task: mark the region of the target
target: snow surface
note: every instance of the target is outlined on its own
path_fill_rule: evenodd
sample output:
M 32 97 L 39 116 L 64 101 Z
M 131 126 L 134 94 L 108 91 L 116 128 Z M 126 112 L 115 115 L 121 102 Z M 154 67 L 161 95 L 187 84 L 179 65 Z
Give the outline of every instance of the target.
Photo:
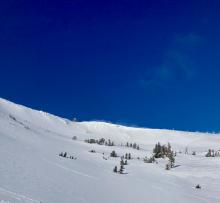
M 201 203 L 220 202 L 220 157 L 208 158 L 204 156 L 209 148 L 220 150 L 220 136 L 216 134 L 185 132 L 171 130 L 151 129 L 129 127 L 102 122 L 74 122 L 40 111 L 33 110 L 0 98 L 0 203 L 79 203 L 126 203 L 144 203 L 148 202 L 155 203 L 163 202 L 168 203 Z M 154 146 L 159 141 L 163 144 L 170 142 L 174 150 L 183 151 L 188 147 L 189 155 L 177 153 L 176 162 L 177 167 L 169 171 L 165 170 L 166 159 L 159 159 L 157 164 L 148 164 L 143 162 L 143 158 L 150 155 Z M 115 174 L 112 170 L 115 165 L 119 166 L 120 158 L 112 158 L 108 156 L 113 149 L 120 155 L 131 152 L 133 158 L 125 168 L 126 175 Z M 85 143 L 85 139 L 101 138 L 110 139 L 117 145 L 111 147 Z M 141 149 L 137 150 L 123 146 L 127 142 L 135 142 L 140 145 Z M 74 160 L 57 156 L 62 150 L 78 159 Z M 202 190 L 195 189 L 195 184 L 201 184 Z M 196 156 L 190 155 L 193 150 L 197 152 Z M 77 136 L 78 140 L 72 140 L 72 136 Z M 89 153 L 92 148 L 97 153 Z

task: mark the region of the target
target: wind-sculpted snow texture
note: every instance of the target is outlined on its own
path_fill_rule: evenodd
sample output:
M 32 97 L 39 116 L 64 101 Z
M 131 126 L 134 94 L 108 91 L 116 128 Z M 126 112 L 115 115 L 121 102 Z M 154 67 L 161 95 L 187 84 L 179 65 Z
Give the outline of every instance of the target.
M 149 129 L 129 127 L 102 122 L 74 122 L 46 113 L 34 110 L 0 99 L 0 203 L 104 203 L 144 203 L 148 202 L 155 203 L 211 203 L 220 203 L 220 157 L 204 157 L 209 149 L 220 150 L 220 136 L 215 134 L 183 132 L 171 130 Z M 176 162 L 176 167 L 169 170 L 164 170 L 168 159 L 157 159 L 158 164 L 143 163 L 143 157 L 152 155 L 152 149 L 158 141 L 162 144 L 170 143 L 174 151 L 177 151 Z M 119 165 L 120 157 L 109 157 L 114 149 L 119 156 L 128 153 L 132 153 L 132 159 L 128 161 L 124 174 L 113 173 L 113 168 Z M 85 143 L 84 140 L 89 138 L 112 140 L 116 146 L 109 146 Z M 140 146 L 139 150 L 124 146 L 128 143 L 136 143 Z M 74 159 L 60 157 L 59 152 L 67 152 L 67 156 L 72 155 Z M 201 184 L 201 189 L 194 189 L 197 184 Z M 72 140 L 73 136 L 77 136 L 77 140 Z M 196 155 L 190 155 L 196 150 Z M 188 154 L 184 153 L 187 147 Z M 88 152 L 93 149 L 95 153 Z

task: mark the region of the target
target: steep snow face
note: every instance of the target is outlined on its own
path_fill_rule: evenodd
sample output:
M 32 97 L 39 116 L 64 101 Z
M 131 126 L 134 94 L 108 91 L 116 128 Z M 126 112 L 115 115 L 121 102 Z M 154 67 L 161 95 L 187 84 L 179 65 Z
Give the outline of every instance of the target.
M 33 110 L 0 98 L 0 202 L 21 203 L 41 202 L 46 203 L 58 203 L 85 202 L 89 203 L 136 202 L 176 202 L 183 203 L 220 202 L 220 157 L 208 158 L 203 155 L 210 148 L 220 150 L 220 136 L 210 134 L 185 132 L 170 130 L 150 129 L 129 127 L 102 122 L 74 122 L 40 111 Z M 150 156 L 154 145 L 158 141 L 165 145 L 169 141 L 175 151 L 183 151 L 188 147 L 189 155 L 177 154 L 176 165 L 181 165 L 169 171 L 164 170 L 167 159 L 159 159 L 157 164 L 145 164 L 142 159 L 146 156 Z M 120 156 L 130 152 L 133 158 L 125 168 L 127 174 L 121 175 L 112 172 L 114 165 L 119 166 L 120 157 L 114 158 L 108 156 L 113 149 Z M 99 138 L 111 139 L 117 146 L 108 146 L 84 143 L 84 139 Z M 140 144 L 140 151 L 123 146 L 128 142 Z M 61 152 L 66 152 L 75 159 L 63 158 L 57 155 Z M 203 188 L 199 190 L 194 189 L 195 184 L 200 184 Z M 197 151 L 196 157 L 189 154 L 193 151 Z M 77 140 L 72 140 L 72 136 L 77 136 Z M 97 153 L 89 153 L 92 148 Z

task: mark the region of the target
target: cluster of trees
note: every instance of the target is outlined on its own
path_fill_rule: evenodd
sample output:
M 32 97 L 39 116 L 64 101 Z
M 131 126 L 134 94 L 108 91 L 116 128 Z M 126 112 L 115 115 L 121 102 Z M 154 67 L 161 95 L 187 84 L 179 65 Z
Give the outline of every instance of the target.
M 158 142 L 155 146 L 154 150 L 153 148 L 153 153 L 155 158 L 163 158 L 168 157 L 171 153 L 172 151 L 170 143 L 167 144 L 169 145 L 162 145 Z
M 169 170 L 174 167 L 175 161 L 175 159 L 176 153 L 173 152 L 171 146 L 169 142 L 167 145 L 162 145 L 158 142 L 155 146 L 153 150 L 153 153 L 152 157 L 148 158 L 146 157 L 144 160 L 144 162 L 149 163 L 154 163 L 156 158 L 165 158 L 167 157 L 169 161 L 168 162 L 165 167 L 166 170 Z
M 90 139 L 86 139 L 85 142 L 91 144 L 96 144 L 110 146 L 114 146 L 114 142 L 110 140 L 111 139 L 105 140 L 104 138 L 96 139 L 92 139 L 94 138 Z
M 156 157 L 152 156 L 148 158 L 147 156 L 142 160 L 146 163 L 154 163 L 155 162 L 155 158 Z
M 208 157 L 219 157 L 220 156 L 220 152 L 218 151 L 214 151 L 216 150 L 209 149 L 205 156 Z
M 132 158 L 131 153 L 126 153 L 125 155 L 121 156 L 120 164 L 118 168 L 116 165 L 113 169 L 114 174 L 115 173 L 124 174 L 125 165 L 128 165 L 128 160 L 131 160 Z M 118 157 L 117 153 L 113 150 L 110 154 L 111 157 Z
M 134 143 L 128 143 L 127 141 L 126 145 L 127 147 L 131 147 L 131 148 L 139 150 L 140 148 L 138 144 Z
M 116 165 L 113 169 L 114 174 L 115 173 L 124 174 L 124 171 L 125 167 L 123 166 L 128 165 L 127 159 L 123 160 L 125 159 L 121 158 L 119 169 L 119 171 L 117 166 Z
M 131 153 L 126 153 L 125 155 L 121 156 L 121 159 L 124 160 L 124 159 L 127 160 L 131 160 L 132 158 Z M 117 153 L 116 153 L 114 149 L 110 154 L 110 157 L 118 157 Z
M 63 152 L 59 153 L 59 156 L 66 158 L 67 158 L 67 152 Z
M 68 157 L 67 152 L 63 152 L 59 153 L 59 155 L 60 156 L 64 158 L 68 158 L 76 160 L 77 158 L 71 155 L 69 156 Z
M 131 153 L 126 153 L 124 157 L 123 155 L 122 158 L 125 158 L 127 160 L 133 159 L 131 157 Z

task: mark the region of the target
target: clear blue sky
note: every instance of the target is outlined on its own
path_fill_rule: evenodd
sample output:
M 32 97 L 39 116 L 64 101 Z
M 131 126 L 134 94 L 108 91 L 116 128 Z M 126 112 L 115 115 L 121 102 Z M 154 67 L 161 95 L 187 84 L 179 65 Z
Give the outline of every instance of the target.
M 220 131 L 220 11 L 220 0 L 185 0 L 181 1 L 155 0 L 148 1 L 128 0 L 93 1 L 79 0 L 68 0 L 64 1 L 56 0 L 49 1 L 45 0 L 32 1 L 20 0 L 9 0 L 0 3 L 0 97 L 34 108 L 43 110 L 64 117 L 71 118 L 75 117 L 81 120 L 105 120 L 120 123 L 157 128 L 164 128 L 199 131 Z

